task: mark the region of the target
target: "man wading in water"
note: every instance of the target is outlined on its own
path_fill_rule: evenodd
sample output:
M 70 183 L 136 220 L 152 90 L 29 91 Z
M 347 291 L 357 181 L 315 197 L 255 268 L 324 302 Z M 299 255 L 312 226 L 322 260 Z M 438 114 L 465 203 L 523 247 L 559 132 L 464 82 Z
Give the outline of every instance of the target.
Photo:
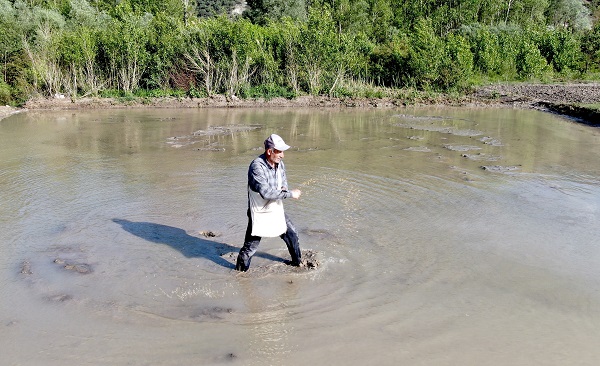
M 284 212 L 282 200 L 288 198 L 298 199 L 302 192 L 298 189 L 288 190 L 285 168 L 283 161 L 284 151 L 290 148 L 279 135 L 272 134 L 264 142 L 265 152 L 251 162 L 248 172 L 248 223 L 243 246 L 240 251 L 237 259 L 236 270 L 247 271 L 250 265 L 251 259 L 260 244 L 261 237 L 281 237 L 285 242 L 292 258 L 291 265 L 296 266 L 301 266 L 301 252 L 299 247 L 297 230 Z

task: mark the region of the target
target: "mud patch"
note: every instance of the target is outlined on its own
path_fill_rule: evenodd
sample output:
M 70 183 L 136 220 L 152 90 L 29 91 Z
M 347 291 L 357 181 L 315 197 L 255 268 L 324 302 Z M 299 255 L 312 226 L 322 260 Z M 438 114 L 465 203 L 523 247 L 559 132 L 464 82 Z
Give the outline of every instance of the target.
M 456 166 L 450 166 L 449 168 L 454 171 L 456 172 L 458 179 L 459 179 L 466 182 L 471 182 L 476 180 L 469 172 L 460 168 Z
M 222 152 L 226 151 L 226 149 L 222 147 L 221 148 L 217 147 L 207 147 L 203 148 L 199 148 L 195 150 L 200 151 L 205 151 L 218 152 Z
M 454 127 L 438 126 L 433 124 L 429 125 L 423 125 L 404 123 L 396 123 L 392 125 L 398 127 L 407 129 L 420 131 L 435 132 L 452 135 L 464 137 L 474 137 L 483 135 L 483 132 L 477 130 L 469 129 L 461 129 Z
M 48 296 L 45 298 L 47 301 L 61 303 L 69 301 L 73 299 L 74 298 L 70 295 L 66 294 L 58 294 L 56 295 Z
M 93 272 L 92 268 L 89 264 L 83 263 L 76 263 L 68 262 L 60 258 L 58 258 L 53 261 L 64 269 L 70 271 L 82 274 L 89 274 Z
M 422 152 L 432 152 L 430 151 L 432 150 L 425 146 L 419 146 L 415 147 L 411 147 L 403 149 L 403 150 L 407 151 Z
M 494 138 L 487 136 L 485 136 L 478 140 L 480 141 L 487 145 L 494 146 L 503 146 L 502 142 L 501 141 Z
M 476 146 L 468 145 L 444 145 L 443 147 L 449 150 L 454 151 L 464 152 L 474 150 L 481 150 L 481 148 Z
M 247 272 L 237 272 L 238 276 L 251 277 L 261 277 L 278 274 L 303 274 L 311 272 L 321 266 L 321 263 L 319 259 L 318 253 L 312 250 L 302 250 L 302 260 L 300 266 L 293 266 L 290 261 L 287 260 L 283 262 L 273 262 L 267 265 L 251 266 Z
M 212 126 L 205 130 L 199 130 L 193 133 L 193 136 L 210 136 L 225 135 L 229 135 L 242 132 L 246 132 L 259 129 L 263 126 L 257 125 L 229 125 L 227 126 Z
M 206 230 L 208 231 L 199 231 L 199 234 L 204 237 L 208 238 L 212 238 L 221 236 L 221 233 L 214 231 Z
M 24 275 L 32 275 L 33 273 L 31 267 L 31 265 L 29 261 L 24 261 L 21 266 L 21 268 L 20 273 Z
M 262 128 L 260 125 L 228 125 L 226 126 L 212 126 L 207 129 L 195 131 L 191 135 L 175 136 L 167 138 L 167 144 L 171 145 L 172 147 L 179 148 L 195 144 L 201 143 L 205 146 L 196 149 L 200 151 L 218 152 L 225 151 L 225 148 L 221 146 L 219 142 L 212 141 L 212 138 L 219 136 L 227 136 L 250 131 Z
M 310 250 L 303 252 L 303 257 L 301 265 L 301 268 L 309 269 L 315 269 L 320 266 L 320 263 L 317 257 L 317 253 L 311 250 Z
M 439 116 L 418 116 L 403 114 L 398 114 L 393 116 L 397 118 L 412 120 L 415 121 L 435 121 L 447 119 L 445 117 Z
M 480 168 L 483 170 L 492 172 L 497 173 L 505 173 L 512 172 L 520 170 L 520 166 L 507 166 L 493 165 L 491 166 L 481 166 Z
M 302 233 L 314 239 L 323 240 L 335 240 L 337 239 L 336 235 L 331 232 L 331 231 L 324 229 L 304 229 L 306 230 L 302 230 Z
M 476 161 L 497 161 L 501 159 L 501 157 L 500 156 L 484 154 L 485 153 L 479 153 L 475 154 L 462 154 L 461 157 Z
M 203 320 L 219 320 L 223 319 L 230 314 L 234 312 L 232 308 L 212 307 L 204 308 L 198 309 L 192 314 L 190 316 L 191 319 L 196 321 Z

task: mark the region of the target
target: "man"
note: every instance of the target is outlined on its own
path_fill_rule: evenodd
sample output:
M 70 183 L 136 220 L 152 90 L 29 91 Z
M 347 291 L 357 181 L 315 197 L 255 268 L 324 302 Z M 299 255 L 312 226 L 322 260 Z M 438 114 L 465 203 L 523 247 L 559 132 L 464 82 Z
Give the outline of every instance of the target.
M 261 237 L 281 237 L 286 244 L 291 257 L 291 266 L 301 266 L 301 252 L 299 247 L 297 231 L 288 216 L 284 213 L 282 200 L 289 198 L 298 199 L 302 193 L 299 189 L 288 190 L 287 180 L 283 161 L 284 151 L 290 148 L 279 135 L 272 134 L 264 142 L 265 152 L 251 162 L 248 172 L 248 223 L 243 246 L 240 251 L 237 259 L 236 270 L 247 271 L 250 265 L 251 259 L 260 244 Z

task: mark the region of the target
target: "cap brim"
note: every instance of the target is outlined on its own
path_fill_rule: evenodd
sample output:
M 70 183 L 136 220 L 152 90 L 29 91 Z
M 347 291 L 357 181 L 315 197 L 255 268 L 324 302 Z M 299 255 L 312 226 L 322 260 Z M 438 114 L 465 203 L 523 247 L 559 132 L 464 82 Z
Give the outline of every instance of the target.
M 280 151 L 284 151 L 290 148 L 290 146 L 286 144 L 282 144 L 274 146 L 274 148 Z

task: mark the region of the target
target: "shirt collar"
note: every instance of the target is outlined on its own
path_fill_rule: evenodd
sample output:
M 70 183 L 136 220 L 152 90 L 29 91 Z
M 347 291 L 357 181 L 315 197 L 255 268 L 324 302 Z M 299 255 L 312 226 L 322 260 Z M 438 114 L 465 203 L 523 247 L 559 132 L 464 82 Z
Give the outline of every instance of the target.
M 277 169 L 279 165 L 278 163 L 275 163 L 274 166 L 271 166 L 268 161 L 267 158 L 266 153 L 264 153 L 259 156 L 263 159 L 263 160 L 266 166 L 270 169 Z

